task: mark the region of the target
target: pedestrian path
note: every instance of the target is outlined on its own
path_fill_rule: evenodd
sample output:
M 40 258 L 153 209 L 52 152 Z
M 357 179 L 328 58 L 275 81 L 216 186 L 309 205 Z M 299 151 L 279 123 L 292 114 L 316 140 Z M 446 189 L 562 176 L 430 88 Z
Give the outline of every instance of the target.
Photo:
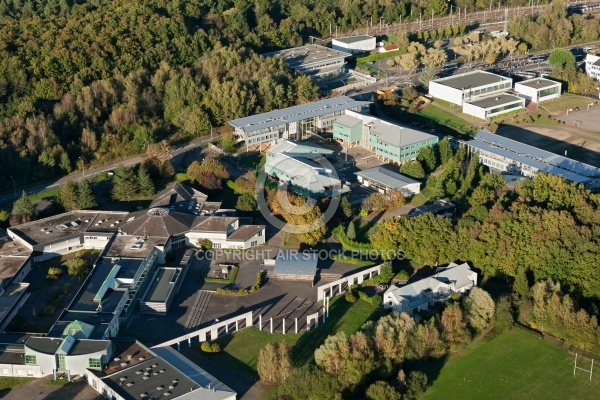
M 200 325 L 201 323 L 207 308 L 213 295 L 211 291 L 199 290 L 196 299 L 192 307 L 192 310 L 189 314 L 185 324 L 185 329 L 192 329 Z

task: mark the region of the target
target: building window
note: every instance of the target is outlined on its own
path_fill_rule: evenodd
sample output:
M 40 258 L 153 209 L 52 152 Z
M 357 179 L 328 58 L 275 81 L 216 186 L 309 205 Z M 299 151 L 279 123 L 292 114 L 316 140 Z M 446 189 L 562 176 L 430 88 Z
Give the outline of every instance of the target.
M 3 368 L 2 373 L 4 375 L 9 375 L 9 369 L 5 368 Z
M 36 355 L 27 355 L 26 353 L 25 358 L 25 364 L 28 365 L 37 365 Z
M 34 376 L 34 372 L 31 370 L 27 370 L 27 376 Z
M 96 368 L 101 369 L 102 367 L 101 359 L 97 358 L 89 358 L 89 368 Z

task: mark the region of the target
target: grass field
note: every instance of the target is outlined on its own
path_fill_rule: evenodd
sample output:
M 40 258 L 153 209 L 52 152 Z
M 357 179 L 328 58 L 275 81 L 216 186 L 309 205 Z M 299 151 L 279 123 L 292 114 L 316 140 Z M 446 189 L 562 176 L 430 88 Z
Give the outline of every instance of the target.
M 257 377 L 257 369 L 256 365 L 259 352 L 267 343 L 277 343 L 284 341 L 292 347 L 292 359 L 296 367 L 305 365 L 311 361 L 315 349 L 320 346 L 328 335 L 343 331 L 349 334 L 356 332 L 380 307 L 360 300 L 352 304 L 347 303 L 343 297 L 337 297 L 330 302 L 330 317 L 323 326 L 319 320 L 319 327 L 309 332 L 305 332 L 297 335 L 293 334 L 271 334 L 266 331 L 261 331 L 253 327 L 245 329 L 217 340 L 222 348 L 222 352 L 209 356 L 212 360 L 228 368 L 250 374 Z
M 441 108 L 436 106 L 435 104 L 432 104 L 426 107 L 425 107 L 419 111 L 419 114 L 436 121 L 442 124 L 466 133 L 476 131 L 476 129 L 472 123 L 464 119 L 458 117 L 446 111 Z
M 521 328 L 516 328 L 511 331 L 502 334 L 490 341 L 477 341 L 473 343 L 459 355 L 451 356 L 443 366 L 437 378 L 423 397 L 428 400 L 443 399 L 479 400 L 484 399 L 561 399 L 596 399 L 600 397 L 600 376 L 594 374 L 591 383 L 588 374 L 581 370 L 573 377 L 574 356 L 557 346 L 544 341 L 537 335 Z M 581 366 L 589 370 L 590 363 L 582 361 Z
M 0 377 L 0 391 L 2 391 L 6 389 L 13 388 L 20 386 L 34 380 L 36 378 L 28 378 L 6 377 Z M 0 392 L 0 398 L 3 397 Z
M 591 98 L 581 97 L 576 95 L 566 94 L 559 98 L 542 103 L 540 107 L 546 110 L 550 113 L 555 115 L 559 115 L 566 114 L 566 110 L 572 108 L 578 107 L 581 109 L 587 109 L 587 104 L 591 102 Z

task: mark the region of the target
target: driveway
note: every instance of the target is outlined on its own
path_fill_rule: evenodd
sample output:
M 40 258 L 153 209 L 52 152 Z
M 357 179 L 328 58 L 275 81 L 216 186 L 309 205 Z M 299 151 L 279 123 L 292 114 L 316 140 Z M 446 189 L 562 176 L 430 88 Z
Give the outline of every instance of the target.
M 62 387 L 49 385 L 50 377 L 44 377 L 30 382 L 26 384 L 10 390 L 3 398 L 0 393 L 0 398 L 7 400 L 98 400 L 104 400 L 103 396 L 88 385 L 86 381 L 81 378 L 76 382 L 68 384 Z

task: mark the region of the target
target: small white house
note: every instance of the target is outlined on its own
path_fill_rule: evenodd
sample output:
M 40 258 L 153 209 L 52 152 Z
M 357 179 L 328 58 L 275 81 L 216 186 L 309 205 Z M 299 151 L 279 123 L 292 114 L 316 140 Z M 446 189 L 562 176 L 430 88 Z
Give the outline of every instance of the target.
M 506 94 L 499 94 L 497 95 L 463 103 L 463 113 L 471 115 L 484 120 L 500 115 L 525 108 L 525 99 L 514 95 Z
M 600 55 L 594 55 L 596 54 L 587 53 L 585 60 L 585 70 L 587 75 L 597 80 L 600 80 Z
M 439 269 L 434 276 L 426 278 L 404 286 L 397 285 L 393 285 L 384 293 L 383 300 L 383 305 L 385 309 L 391 309 L 400 312 L 405 312 L 410 315 L 421 310 L 426 310 L 436 302 L 440 302 L 448 300 L 452 292 L 459 293 L 463 293 L 472 289 L 477 283 L 477 273 L 471 270 L 467 263 L 459 264 L 451 263 L 448 267 Z
M 561 84 L 562 83 L 543 78 L 535 78 L 519 82 L 515 84 L 515 91 L 527 100 L 538 103 L 560 97 L 561 93 Z

